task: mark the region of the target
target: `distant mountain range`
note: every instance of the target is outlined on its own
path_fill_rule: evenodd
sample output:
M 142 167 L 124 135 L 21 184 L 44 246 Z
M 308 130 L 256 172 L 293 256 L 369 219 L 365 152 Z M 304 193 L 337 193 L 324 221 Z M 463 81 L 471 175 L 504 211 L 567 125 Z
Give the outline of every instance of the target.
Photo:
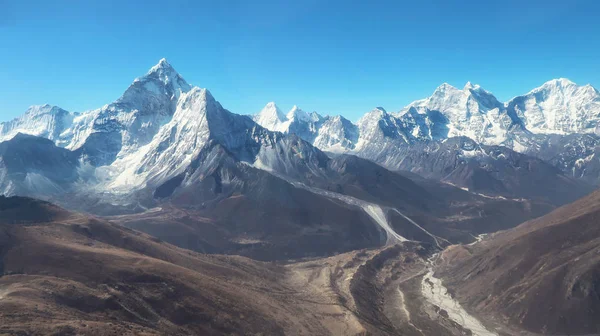
M 600 93 L 590 85 L 580 86 L 566 79 L 562 78 L 549 81 L 524 95 L 516 97 L 505 103 L 500 102 L 490 92 L 468 82 L 462 90 L 447 84 L 440 85 L 430 97 L 413 102 L 399 112 L 390 113 L 379 107 L 365 114 L 357 123 L 353 123 L 341 116 L 323 117 L 315 112 L 309 114 L 295 107 L 285 116 L 274 103 L 270 103 L 254 117 L 255 121 L 268 129 L 288 133 L 295 133 L 322 150 L 335 153 L 352 153 L 375 161 L 391 169 L 399 168 L 418 171 L 420 167 L 410 167 L 403 163 L 406 153 L 399 157 L 396 149 L 419 143 L 441 142 L 453 137 L 467 137 L 481 145 L 506 147 L 520 153 L 540 158 L 553 164 L 567 175 L 598 183 L 598 158 L 594 159 L 598 140 L 598 121 L 600 117 Z M 478 154 L 467 150 L 460 153 L 466 161 L 482 161 Z M 454 183 L 466 187 L 468 183 L 457 180 L 449 180 Z
M 311 253 L 319 255 L 384 244 L 391 240 L 420 240 L 441 246 L 450 242 L 469 241 L 473 234 L 507 228 L 589 193 L 595 186 L 581 179 L 597 182 L 600 168 L 594 157 L 597 143 L 594 120 L 600 115 L 598 92 L 589 86 L 579 87 L 564 79 L 548 82 L 540 88 L 504 104 L 476 85 L 467 84 L 462 91 L 444 83 L 427 99 L 416 101 L 396 114 L 377 107 L 354 124 L 341 116 L 323 116 L 295 107 L 286 115 L 272 102 L 254 117 L 230 113 L 205 89 L 189 85 L 164 58 L 143 76 L 135 80 L 116 101 L 93 111 L 73 113 L 48 105 L 31 107 L 22 117 L 0 124 L 0 194 L 28 196 L 50 200 L 68 208 L 99 214 L 121 216 L 116 220 L 193 250 L 242 254 L 264 259 L 301 257 Z M 178 225 L 164 226 L 167 219 L 178 218 Z
M 486 145 L 503 145 L 514 149 L 519 152 L 523 152 L 529 144 L 518 137 L 524 133 L 539 134 L 598 134 L 597 126 L 600 116 L 600 93 L 590 85 L 580 86 L 564 78 L 552 80 L 522 96 L 518 96 L 505 103 L 501 102 L 490 92 L 468 82 L 462 90 L 445 83 L 438 87 L 430 97 L 413 102 L 399 112 L 387 113 L 384 108 L 379 107 L 367 113 L 355 124 L 340 116 L 322 116 L 315 112 L 309 114 L 294 106 L 290 112 L 285 114 L 271 101 L 253 118 L 256 122 L 271 130 L 289 133 L 293 132 L 307 138 L 344 133 L 350 135 L 335 138 L 339 141 L 320 145 L 320 149 L 335 151 L 346 149 L 355 149 L 358 144 L 364 145 L 371 142 L 375 124 L 379 124 L 379 128 L 387 137 L 400 139 L 407 143 L 429 140 L 441 140 L 452 137 L 464 136 Z M 331 123 L 337 123 L 341 127 L 332 129 Z M 358 132 L 357 139 L 351 136 Z M 298 131 L 305 130 L 306 135 Z

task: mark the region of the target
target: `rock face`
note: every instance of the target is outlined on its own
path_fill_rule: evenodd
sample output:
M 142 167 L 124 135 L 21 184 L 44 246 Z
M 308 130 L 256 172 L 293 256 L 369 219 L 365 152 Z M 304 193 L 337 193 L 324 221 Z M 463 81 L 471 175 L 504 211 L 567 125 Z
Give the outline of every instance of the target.
M 499 197 L 535 199 L 543 200 L 552 204 L 559 205 L 571 202 L 592 191 L 594 187 L 581 181 L 568 178 L 555 166 L 535 157 L 521 154 L 502 146 L 491 146 L 481 145 L 466 137 L 455 137 L 442 142 L 423 142 L 408 146 L 397 147 L 394 153 L 395 160 L 389 160 L 395 165 L 390 168 L 397 170 L 410 171 L 425 177 L 443 181 L 476 193 Z M 374 161 L 383 160 L 375 156 Z
M 79 178 L 81 171 L 79 162 L 75 153 L 60 147 L 56 147 L 53 142 L 47 139 L 19 133 L 10 140 L 0 143 L 0 189 L 3 194 L 26 194 L 44 198 L 51 196 L 61 195 L 69 191 Z
M 476 312 L 497 321 L 506 321 L 510 326 L 537 333 L 558 335 L 562 334 L 581 335 L 598 334 L 600 330 L 597 319 L 600 302 L 600 272 L 600 256 L 597 251 L 600 247 L 600 231 L 597 223 L 600 216 L 600 193 L 596 192 L 582 199 L 558 209 L 545 216 L 525 223 L 513 229 L 495 234 L 474 245 L 453 248 L 446 251 L 442 259 L 448 261 L 439 267 L 438 272 L 444 278 L 444 282 L 463 303 Z

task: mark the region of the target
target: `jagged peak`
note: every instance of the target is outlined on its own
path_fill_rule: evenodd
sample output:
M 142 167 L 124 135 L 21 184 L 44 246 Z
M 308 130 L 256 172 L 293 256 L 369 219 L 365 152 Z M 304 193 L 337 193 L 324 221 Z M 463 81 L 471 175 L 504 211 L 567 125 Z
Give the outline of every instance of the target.
M 175 70 L 172 66 L 167 60 L 166 58 L 161 58 L 158 63 L 152 67 L 150 69 L 147 73 L 147 74 L 151 74 L 163 70 L 175 71 Z
M 444 82 L 434 90 L 434 94 L 437 93 L 445 93 L 449 91 L 460 91 L 459 89 L 453 86 L 448 83 Z
M 272 120 L 276 120 L 282 122 L 286 120 L 286 117 L 281 110 L 276 104 L 275 102 L 270 102 L 265 105 L 261 111 L 257 113 L 255 117 L 258 120 L 259 124 L 263 121 Z
M 200 93 L 202 97 L 209 101 L 215 101 L 215 99 L 211 92 L 208 89 L 204 88 L 200 88 Z
M 590 84 L 587 84 L 583 87 L 587 90 L 590 91 L 595 94 L 598 95 L 600 95 L 600 92 L 594 87 Z
M 189 91 L 191 88 L 187 82 L 183 78 L 164 57 L 155 65 L 143 76 L 135 80 L 137 81 L 141 81 L 152 78 L 157 78 L 166 85 L 172 84 L 176 84 L 179 86 L 186 86 L 187 90 L 184 91 Z
M 307 112 L 306 112 L 301 109 L 296 105 L 294 105 L 291 110 L 290 110 L 286 116 L 287 120 L 298 119 L 296 120 L 306 121 L 310 120 L 310 117 Z
M 566 78 L 560 78 L 552 79 L 548 81 L 547 81 L 540 86 L 532 90 L 527 94 L 537 93 L 545 90 L 560 89 L 568 87 L 577 86 L 577 84 Z
M 465 91 L 473 90 L 477 90 L 481 89 L 480 85 L 476 84 L 472 84 L 469 80 L 465 85 L 463 89 Z
M 338 122 L 344 124 L 354 124 L 353 122 L 341 115 L 336 115 L 332 117 L 331 118 L 332 121 L 337 123 Z
M 293 106 L 288 113 L 288 114 L 292 114 L 296 112 L 297 111 L 302 111 L 297 105 L 293 105 Z
M 209 90 L 205 88 L 194 87 L 188 92 L 183 94 L 178 102 L 178 106 L 171 122 L 178 124 L 186 125 L 197 122 L 204 116 L 209 117 L 213 119 L 217 117 L 222 113 L 227 113 L 225 109 L 220 104 L 213 96 Z
M 577 84 L 570 80 L 566 78 L 561 78 L 563 77 L 559 78 L 553 79 L 543 84 L 555 85 L 566 86 L 573 85 L 577 85 Z
M 49 114 L 68 113 L 67 111 L 57 106 L 46 104 L 42 104 L 44 105 L 33 105 L 29 107 L 25 113 L 27 115 L 32 116 L 45 114 Z
M 358 124 L 360 124 L 371 121 L 383 118 L 388 115 L 387 111 L 382 107 L 375 107 L 374 109 L 368 112 L 359 119 Z
M 310 117 L 313 122 L 316 122 L 323 119 L 323 116 L 318 113 L 319 112 L 314 111 L 310 113 Z
M 156 95 L 167 95 L 169 99 L 177 100 L 182 93 L 188 92 L 193 88 L 183 78 L 171 65 L 164 57 L 142 77 L 136 78 L 120 99 L 120 101 L 130 101 L 131 99 L 136 100 L 138 95 L 139 89 L 141 89 Z
M 262 110 L 253 116 L 252 117 L 255 123 L 269 130 L 274 131 L 285 131 L 286 125 L 288 124 L 286 116 L 284 114 L 274 102 L 268 102 Z

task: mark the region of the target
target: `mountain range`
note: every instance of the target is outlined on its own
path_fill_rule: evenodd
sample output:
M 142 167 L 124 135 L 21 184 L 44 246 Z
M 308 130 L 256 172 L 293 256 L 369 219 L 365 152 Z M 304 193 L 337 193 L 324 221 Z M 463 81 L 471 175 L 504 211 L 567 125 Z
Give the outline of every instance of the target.
M 589 85 L 579 86 L 565 79 L 552 80 L 524 95 L 503 104 L 480 86 L 467 83 L 462 90 L 443 83 L 429 98 L 415 101 L 399 112 L 391 113 L 380 107 L 373 109 L 354 124 L 342 116 L 323 116 L 315 112 L 308 113 L 295 106 L 286 115 L 273 103 L 268 103 L 262 111 L 252 117 L 230 113 L 207 90 L 190 85 L 164 58 L 143 76 L 135 80 L 115 102 L 92 111 L 73 113 L 49 105 L 33 106 L 21 117 L 0 124 L 0 137 L 6 148 L 32 153 L 43 152 L 35 163 L 25 161 L 17 165 L 10 160 L 11 151 L 5 151 L 0 173 L 1 193 L 40 197 L 77 194 L 81 208 L 90 209 L 96 204 L 118 204 L 121 210 L 137 211 L 153 206 L 156 196 L 189 184 L 201 174 L 221 167 L 223 156 L 278 176 L 310 184 L 316 180 L 332 177 L 324 168 L 330 158 L 340 154 L 355 155 L 375 162 L 393 171 L 406 171 L 492 197 L 537 199 L 555 205 L 564 204 L 591 190 L 589 182 L 597 183 L 600 171 L 595 153 L 598 142 L 594 126 L 600 113 L 600 93 Z M 551 193 L 543 188 L 553 184 L 560 193 Z M 541 187 L 529 188 L 532 183 Z M 47 163 L 41 159 L 49 155 Z
M 449 335 L 515 335 L 557 333 L 597 333 L 598 282 L 595 220 L 598 213 L 600 170 L 597 127 L 600 114 L 600 93 L 589 85 L 579 86 L 565 79 L 552 80 L 526 94 L 503 103 L 478 85 L 467 83 L 462 90 L 443 83 L 431 96 L 392 113 L 378 106 L 354 123 L 345 118 L 306 112 L 295 106 L 286 114 L 272 102 L 254 116 L 230 113 L 207 89 L 190 85 L 164 58 L 125 90 L 121 98 L 96 110 L 78 113 L 47 105 L 30 107 L 21 117 L 0 124 L 0 206 L 0 334 L 188 334 Z
M 269 103 L 253 118 L 256 122 L 271 130 L 287 133 L 295 133 L 321 150 L 334 153 L 350 153 L 372 160 L 391 169 L 411 170 L 415 168 L 403 163 L 407 156 L 404 149 L 400 155 L 397 149 L 421 143 L 442 143 L 448 139 L 456 137 L 466 137 L 480 145 L 505 147 L 515 152 L 544 160 L 559 168 L 565 175 L 583 179 L 587 182 L 598 183 L 597 164 L 594 157 L 598 141 L 597 125 L 600 114 L 600 93 L 590 85 L 580 86 L 563 78 L 549 81 L 526 94 L 502 103 L 490 92 L 468 82 L 462 90 L 447 84 L 440 85 L 430 97 L 413 102 L 398 112 L 390 113 L 379 107 L 367 113 L 354 124 L 342 116 L 324 117 L 314 112 L 310 115 L 295 107 L 285 116 L 274 103 Z M 480 153 L 466 149 L 459 154 L 467 161 L 484 165 Z M 446 167 L 435 177 L 442 178 L 466 188 L 469 182 L 446 177 L 446 170 L 453 167 Z
M 441 140 L 452 137 L 465 136 L 485 145 L 504 145 L 520 152 L 525 152 L 529 144 L 517 136 L 527 134 L 597 134 L 596 127 L 600 113 L 600 93 L 590 85 L 580 86 L 564 78 L 548 81 L 548 82 L 524 95 L 516 97 L 507 102 L 501 102 L 490 92 L 485 90 L 478 85 L 467 83 L 462 90 L 445 83 L 436 88 L 430 97 L 415 101 L 398 112 L 390 113 L 379 107 L 365 114 L 357 123 L 353 123 L 341 116 L 322 116 L 315 112 L 309 114 L 294 106 L 290 112 L 285 115 L 272 101 L 255 115 L 254 121 L 271 130 L 296 133 L 303 137 L 309 138 L 309 132 L 316 138 L 320 135 L 349 134 L 338 138 L 337 142 L 331 143 L 329 148 L 324 145 L 317 146 L 324 150 L 354 149 L 358 144 L 365 145 L 373 137 L 373 124 L 378 123 L 381 131 L 388 137 L 400 139 L 406 143 L 429 140 Z M 298 131 L 303 125 L 311 125 L 305 128 L 307 134 Z M 332 124 L 336 124 L 340 127 L 331 131 Z M 351 140 L 349 145 L 341 145 L 345 140 Z M 352 135 L 358 132 L 358 137 Z
M 553 80 L 523 96 L 502 104 L 490 92 L 469 83 L 461 90 L 444 83 L 428 98 L 416 101 L 397 113 L 389 113 L 379 106 L 366 114 L 355 124 L 341 116 L 323 116 L 315 112 L 308 113 L 295 106 L 286 115 L 272 102 L 254 116 L 240 115 L 229 112 L 207 90 L 190 85 L 164 58 L 143 76 L 134 80 L 119 99 L 98 109 L 81 113 L 73 113 L 48 105 L 31 107 L 22 117 L 0 124 L 0 185 L 2 194 L 30 196 L 53 201 L 71 209 L 112 216 L 134 215 L 160 207 L 154 215 L 164 219 L 164 212 L 191 209 L 223 223 L 212 233 L 224 243 L 178 242 L 199 250 L 261 254 L 287 246 L 288 251 L 305 251 L 286 244 L 302 231 L 308 240 L 340 234 L 348 237 L 339 241 L 344 250 L 381 243 L 380 233 L 372 230 L 373 213 L 357 216 L 350 214 L 372 205 L 401 211 L 412 218 L 420 218 L 425 232 L 462 242 L 468 235 L 515 225 L 521 220 L 574 200 L 592 191 L 600 170 L 594 156 L 597 140 L 593 121 L 600 113 L 598 92 L 589 86 L 580 87 L 565 79 Z M 487 228 L 465 230 L 472 215 L 455 216 L 457 208 L 472 213 L 493 201 L 519 205 L 516 217 L 506 220 L 491 219 Z M 327 210 L 319 205 L 328 203 L 331 209 L 331 223 L 339 223 L 340 227 L 330 226 L 326 232 L 306 230 L 307 223 L 314 225 Z M 263 228 L 272 215 L 287 223 L 280 236 L 265 238 L 265 231 L 273 235 L 277 230 Z M 244 210 L 249 214 L 242 225 L 236 217 L 228 218 L 232 207 Z M 456 188 L 451 197 L 439 195 L 449 187 Z M 291 209 L 311 209 L 301 217 Z M 448 231 L 448 216 L 458 228 Z M 363 230 L 361 234 L 351 234 L 346 227 Z M 200 236 L 209 229 L 201 225 Z M 341 220 L 346 212 L 351 222 Z M 480 217 L 492 217 L 478 210 Z M 504 205 L 497 208 L 508 209 L 514 205 Z M 254 230 L 247 231 L 250 221 Z
M 55 106 L 33 106 L 21 117 L 0 124 L 0 140 L 7 141 L 21 133 L 49 139 L 58 147 L 70 150 L 81 160 L 80 169 L 90 172 L 93 166 L 93 178 L 83 178 L 84 182 L 102 190 L 130 192 L 149 183 L 159 184 L 179 174 L 210 139 L 226 134 L 230 145 L 247 152 L 247 142 L 255 141 L 256 150 L 264 144 L 276 141 L 277 135 L 266 131 L 294 134 L 324 152 L 352 154 L 374 161 L 391 170 L 411 171 L 422 174 L 424 160 L 420 152 L 411 149 L 425 146 L 430 167 L 426 175 L 477 192 L 508 197 L 521 197 L 520 193 L 511 193 L 501 180 L 490 176 L 487 182 L 474 182 L 476 172 L 456 173 L 458 161 L 480 171 L 499 164 L 505 166 L 506 153 L 495 157 L 488 154 L 482 146 L 500 146 L 513 157 L 537 158 L 556 167 L 566 176 L 598 184 L 600 170 L 595 153 L 599 143 L 596 128 L 600 114 L 600 93 L 590 85 L 580 86 L 564 78 L 549 81 L 528 93 L 503 103 L 478 85 L 467 83 L 462 90 L 447 84 L 440 85 L 430 97 L 413 102 L 398 112 L 390 113 L 379 107 L 367 113 L 355 123 L 341 116 L 323 116 L 315 112 L 308 113 L 295 106 L 286 115 L 272 101 L 251 119 L 265 129 L 263 131 L 244 116 L 226 112 L 207 90 L 193 87 L 165 60 L 164 58 L 144 76 L 135 80 L 118 100 L 99 109 L 82 113 L 72 113 Z M 453 149 L 456 154 L 452 160 L 443 159 L 446 139 L 468 137 L 476 146 L 459 146 Z M 255 164 L 256 153 L 236 153 L 242 161 Z M 234 134 L 217 129 L 234 122 L 242 134 Z M 2 190 L 4 194 L 11 193 L 12 184 Z M 56 189 L 54 181 L 43 181 Z
M 51 106 L 32 107 L 23 116 L 0 125 L 0 185 L 2 194 L 28 196 L 51 201 L 70 209 L 111 217 L 115 222 L 141 230 L 177 245 L 202 252 L 241 254 L 264 260 L 297 258 L 313 255 L 324 255 L 382 245 L 395 240 L 420 240 L 440 247 L 453 242 L 468 242 L 476 234 L 508 228 L 589 193 L 594 187 L 564 173 L 553 164 L 503 146 L 489 146 L 460 135 L 458 120 L 466 116 L 479 121 L 486 112 L 502 115 L 506 110 L 486 91 L 470 84 L 460 91 L 443 84 L 432 98 L 417 102 L 404 113 L 389 114 L 381 107 L 369 112 L 355 124 L 340 116 L 331 117 L 305 112 L 296 107 L 285 115 L 271 102 L 255 117 L 230 113 L 207 90 L 191 85 L 163 58 L 143 76 L 135 80 L 115 102 L 92 111 L 73 113 Z M 469 113 L 460 112 L 463 107 L 469 107 Z M 523 134 L 532 133 L 521 127 Z

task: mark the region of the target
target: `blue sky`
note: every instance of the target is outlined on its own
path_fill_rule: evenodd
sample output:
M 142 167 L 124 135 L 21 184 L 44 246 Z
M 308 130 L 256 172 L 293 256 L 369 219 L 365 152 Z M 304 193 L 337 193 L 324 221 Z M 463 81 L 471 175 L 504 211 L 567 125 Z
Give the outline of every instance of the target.
M 225 107 L 236 113 L 255 113 L 269 101 L 276 101 L 285 111 L 295 104 L 308 111 L 316 110 L 323 114 L 342 114 L 354 120 L 377 105 L 395 112 L 413 100 L 426 97 L 443 81 L 461 87 L 469 80 L 493 92 L 502 100 L 526 92 L 552 78 L 565 77 L 579 83 L 600 87 L 600 26 L 597 22 L 600 5 L 597 1 L 433 1 L 324 1 L 308 0 L 286 1 L 91 1 L 52 1 L 0 0 L 0 120 L 6 120 L 23 113 L 29 105 L 50 103 L 75 112 L 97 108 L 118 98 L 131 82 L 164 57 L 192 84 L 208 88 Z

